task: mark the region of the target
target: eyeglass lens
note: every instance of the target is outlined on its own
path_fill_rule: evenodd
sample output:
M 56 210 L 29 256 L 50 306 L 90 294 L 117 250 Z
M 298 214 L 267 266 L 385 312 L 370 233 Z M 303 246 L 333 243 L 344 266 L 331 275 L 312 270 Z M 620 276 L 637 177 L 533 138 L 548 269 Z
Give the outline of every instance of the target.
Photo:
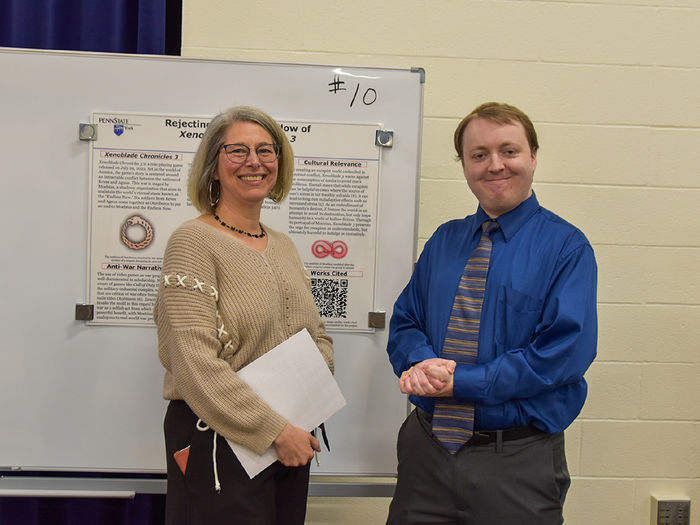
M 228 144 L 223 146 L 224 150 L 229 158 L 232 162 L 244 162 L 247 158 L 252 148 L 244 144 Z M 261 144 L 255 148 L 256 155 L 261 162 L 272 162 L 278 157 L 279 151 L 279 146 L 275 144 Z

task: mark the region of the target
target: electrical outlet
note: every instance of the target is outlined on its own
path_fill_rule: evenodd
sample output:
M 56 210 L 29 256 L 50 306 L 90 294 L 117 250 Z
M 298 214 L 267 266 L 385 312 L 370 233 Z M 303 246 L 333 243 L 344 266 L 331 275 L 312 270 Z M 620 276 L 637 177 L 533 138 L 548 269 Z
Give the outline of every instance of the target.
M 660 497 L 652 496 L 651 515 L 651 525 L 690 525 L 690 499 L 686 497 Z

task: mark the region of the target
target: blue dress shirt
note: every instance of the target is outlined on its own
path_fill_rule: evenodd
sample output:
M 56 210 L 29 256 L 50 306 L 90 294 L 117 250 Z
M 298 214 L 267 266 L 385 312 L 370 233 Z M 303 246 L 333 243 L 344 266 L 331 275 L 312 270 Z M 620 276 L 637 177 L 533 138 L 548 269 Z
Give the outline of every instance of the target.
M 493 245 L 480 326 L 478 364 L 458 364 L 454 376 L 454 397 L 475 403 L 475 430 L 493 430 L 530 424 L 548 433 L 561 432 L 574 420 L 583 406 L 588 390 L 583 375 L 596 355 L 597 333 L 596 295 L 597 268 L 592 248 L 582 232 L 551 212 L 541 207 L 533 193 L 525 202 L 497 219 L 501 228 L 492 234 Z M 390 325 L 388 354 L 395 372 L 398 376 L 417 362 L 440 356 L 455 292 L 466 262 L 478 243 L 481 225 L 489 218 L 479 205 L 475 214 L 440 226 L 426 244 L 409 282 L 395 303 Z M 411 402 L 432 414 L 435 398 L 411 396 Z

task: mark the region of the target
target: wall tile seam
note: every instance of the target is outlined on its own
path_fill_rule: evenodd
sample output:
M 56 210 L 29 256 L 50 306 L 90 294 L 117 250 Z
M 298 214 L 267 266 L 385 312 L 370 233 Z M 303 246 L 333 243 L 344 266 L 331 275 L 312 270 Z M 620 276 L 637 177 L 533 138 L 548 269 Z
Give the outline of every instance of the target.
M 685 424 L 689 426 L 700 426 L 700 419 L 691 417 L 686 418 L 688 419 L 680 419 L 676 418 L 670 419 L 663 419 L 653 418 L 645 419 L 643 418 L 636 422 L 640 424 L 666 425 L 671 424 Z M 626 420 L 620 419 L 619 422 L 624 423 L 630 423 Z M 605 424 L 612 424 L 611 422 Z
M 467 57 L 444 55 L 421 55 L 400 53 L 390 54 L 359 53 L 355 50 L 330 52 L 326 50 L 302 49 L 276 49 L 206 46 L 189 46 L 182 48 L 182 56 L 188 56 L 190 50 L 198 50 L 204 52 L 203 58 L 207 56 L 207 51 L 219 51 L 264 54 L 287 54 L 294 55 L 298 54 L 319 57 L 350 56 L 355 60 L 365 58 L 385 58 L 391 60 L 400 59 L 404 61 L 410 59 L 443 60 L 453 60 L 477 62 L 540 64 L 545 65 L 580 67 L 602 67 L 624 69 L 666 70 L 700 72 L 700 67 L 696 66 L 663 65 L 655 64 L 636 64 L 614 63 L 580 62 L 569 62 L 544 60 L 540 58 L 525 59 L 486 57 Z M 427 71 L 431 69 L 423 65 L 414 67 L 421 67 Z M 361 62 L 355 67 L 363 67 Z M 371 67 L 382 67 L 373 64 Z M 397 67 L 391 65 L 383 67 Z M 327 65 L 338 65 L 330 63 Z
M 653 63 L 634 63 L 612 62 L 608 63 L 604 62 L 575 62 L 540 59 L 535 60 L 527 59 L 517 60 L 507 59 L 503 59 L 499 61 L 512 62 L 523 62 L 535 64 L 562 66 L 621 69 L 655 70 L 666 70 L 682 72 L 700 72 L 700 66 L 685 66 Z M 479 59 L 479 61 L 488 61 L 492 59 Z
M 520 6 L 530 4 L 546 7 L 571 5 L 595 8 L 602 7 L 617 7 L 652 10 L 656 11 L 671 10 L 697 10 L 698 8 L 694 6 L 676 5 L 665 5 L 660 3 L 654 4 L 609 1 L 601 0 L 590 0 L 586 1 L 578 0 L 499 0 L 486 3 L 493 5 L 496 4 L 512 4 Z M 192 16 L 192 20 L 196 18 L 194 9 L 183 9 L 183 15 Z M 486 2 L 476 2 L 480 4 Z
M 455 178 L 445 178 L 430 176 L 425 176 L 421 175 L 420 180 L 422 182 L 462 182 L 466 184 L 463 176 L 455 175 Z M 457 165 L 455 169 L 461 169 Z
M 605 189 L 637 190 L 650 191 L 662 191 L 687 192 L 700 191 L 700 186 L 670 186 L 631 184 L 610 183 L 608 184 L 597 182 L 579 182 L 543 180 L 538 180 L 536 174 L 532 185 L 547 187 L 553 186 L 558 187 L 566 187 L 577 188 L 581 187 Z M 434 182 L 441 183 L 464 182 L 463 177 L 457 174 L 450 178 L 433 176 L 426 174 L 421 174 L 420 179 L 421 182 Z M 461 170 L 459 163 L 455 161 L 454 170 Z
M 681 361 L 675 362 L 676 361 L 671 362 L 657 361 L 640 361 L 639 364 L 646 367 L 655 366 L 673 366 L 694 368 L 698 367 L 699 362 L 685 362 Z
M 573 430 L 577 438 L 573 441 L 577 444 L 575 457 L 576 461 L 576 470 L 579 471 L 581 463 L 581 459 L 583 456 L 583 445 L 582 432 L 583 434 L 582 426 L 579 422 L 579 418 L 577 418 L 565 429 L 565 433 L 569 429 L 571 429 L 575 424 L 577 429 Z M 584 403 L 585 406 L 585 400 Z
M 564 61 L 539 57 L 526 58 L 460 55 L 446 54 L 417 54 L 395 53 L 359 53 L 355 50 L 327 50 L 299 48 L 295 49 L 281 48 L 225 47 L 210 44 L 195 46 L 182 46 L 182 53 L 191 50 L 233 51 L 262 54 L 302 54 L 320 56 L 351 56 L 355 59 L 362 58 L 379 58 L 407 60 L 413 58 L 429 60 L 439 60 L 462 61 L 482 63 L 494 63 L 535 64 L 574 67 L 594 67 L 622 69 L 639 69 L 685 71 L 700 71 L 700 66 L 684 66 L 673 64 L 613 62 Z
M 648 418 L 621 418 L 598 418 L 580 417 L 575 420 L 583 424 L 587 423 L 592 424 L 615 425 L 613 424 L 632 425 L 669 424 L 682 425 L 690 427 L 698 427 L 700 430 L 700 419 L 670 419 Z M 582 428 L 582 432 L 584 432 L 586 428 Z
M 454 174 L 454 176 L 447 177 L 440 177 L 432 175 L 433 176 L 425 174 L 420 176 L 420 182 L 465 182 L 464 176 L 462 174 L 462 168 L 458 165 L 450 166 L 450 169 L 454 168 L 455 171 L 459 170 L 459 172 Z M 437 169 L 444 173 L 445 169 L 436 164 L 431 164 L 435 167 L 428 170 L 426 169 L 425 165 L 421 165 L 422 171 L 429 171 L 433 172 Z
M 432 120 L 441 121 L 459 122 L 464 116 L 454 117 L 450 116 L 432 115 L 423 113 L 423 120 Z
M 680 124 L 676 125 L 666 123 L 662 124 L 648 123 L 643 124 L 622 122 L 589 122 L 548 120 L 546 121 L 532 121 L 538 131 L 544 126 L 559 127 L 582 128 L 588 129 L 592 132 L 600 129 L 621 131 L 626 130 L 658 132 L 671 132 L 686 131 L 691 134 L 700 132 L 700 126 Z M 465 115 L 454 116 L 450 115 L 430 114 L 423 113 L 423 118 L 424 124 L 426 120 L 440 121 L 442 123 L 453 122 L 455 127 Z M 450 143 L 451 145 L 452 134 L 450 134 Z
M 700 364 L 700 361 L 637 361 L 615 360 L 608 360 L 597 357 L 594 362 L 594 364 L 603 365 L 609 364 L 610 365 L 638 366 L 642 365 L 665 366 L 696 366 Z
M 634 248 L 642 248 L 646 249 L 651 248 L 655 249 L 680 250 L 690 250 L 694 251 L 700 249 L 700 246 L 686 245 L 668 245 L 646 244 L 634 244 L 614 243 L 594 242 L 590 244 L 594 247 L 609 247 Z M 655 304 L 675 304 L 696 305 L 699 303 L 652 303 Z M 639 303 L 643 305 L 648 303 Z
M 700 480 L 700 477 L 678 476 L 604 476 L 600 476 L 581 474 L 571 474 L 571 480 L 582 480 L 590 481 L 594 480 L 601 481 L 629 481 L 633 482 L 638 481 L 642 481 L 646 482 L 652 480 L 657 480 L 661 481 L 668 480 L 694 482 Z
M 700 126 L 657 124 L 611 123 L 600 122 L 596 123 L 568 121 L 560 121 L 549 120 L 545 121 L 533 121 L 533 123 L 538 130 L 540 126 L 558 126 L 588 128 L 598 128 L 620 130 L 618 129 L 643 130 L 655 131 L 664 130 L 674 131 L 685 130 L 695 133 L 700 131 Z
M 492 4 L 507 4 L 522 5 L 531 4 L 550 7 L 554 5 L 560 6 L 575 5 L 594 8 L 603 7 L 639 8 L 657 11 L 666 9 L 671 10 L 696 10 L 699 8 L 692 6 L 682 6 L 684 5 L 672 6 L 664 5 L 659 3 L 655 4 L 635 3 L 609 1 L 601 0 L 590 0 L 586 1 L 578 0 L 499 0 L 486 3 Z M 187 15 L 195 19 L 195 9 L 186 7 L 183 11 L 183 15 Z M 480 4 L 486 2 L 476 2 Z
M 331 57 L 338 56 L 351 56 L 356 59 L 361 58 L 382 58 L 380 57 L 409 59 L 416 58 L 426 58 L 422 55 L 407 54 L 375 53 L 359 53 L 355 50 L 342 51 L 338 50 L 333 51 L 313 49 L 266 48 L 225 47 L 221 46 L 202 45 L 194 46 L 182 46 L 181 50 L 183 54 L 187 51 L 192 50 L 216 51 L 245 52 L 253 52 L 257 54 L 300 54 Z M 359 65 L 356 67 L 374 67 L 378 68 L 383 67 L 374 65 L 368 66 Z M 410 67 L 424 67 L 415 65 Z M 473 59 L 479 61 L 484 59 Z M 397 67 L 393 67 L 397 69 L 402 69 Z M 338 65 L 336 64 L 327 64 L 330 65 Z
M 675 192 L 700 191 L 700 186 L 671 186 L 649 185 L 612 183 L 608 184 L 597 182 L 581 182 L 555 181 L 538 180 L 536 173 L 533 185 L 548 186 L 577 187 L 584 187 L 606 189 L 634 190 L 653 191 L 673 191 Z
M 671 10 L 699 10 L 694 6 L 671 6 L 660 4 L 650 4 L 636 3 L 616 2 L 600 0 L 599 1 L 591 0 L 584 1 L 578 0 L 500 0 L 503 2 L 518 3 L 516 4 L 527 3 L 539 4 L 548 6 L 555 5 L 576 5 L 594 8 L 604 6 L 630 8 L 640 8 L 658 11 L 662 11 L 666 9 Z
M 596 359 L 594 363 L 603 364 L 630 365 L 642 366 L 643 365 L 655 366 L 659 365 L 676 366 L 691 366 L 689 367 L 697 366 L 700 362 L 692 361 L 653 361 L 649 360 L 641 361 L 619 360 L 602 360 Z
M 239 48 L 209 47 L 192 46 L 188 48 L 182 47 L 181 51 L 184 58 L 223 60 L 239 61 L 249 63 L 270 63 L 274 64 L 285 63 L 300 65 L 337 66 L 340 65 L 348 67 L 384 69 L 409 70 L 414 67 L 419 67 L 425 69 L 423 65 L 416 65 L 401 67 L 391 63 L 385 65 L 371 64 L 364 62 L 358 62 L 352 63 L 348 61 L 341 64 L 331 58 L 336 55 L 345 55 L 353 57 L 353 59 L 364 57 L 372 58 L 379 55 L 371 55 L 359 54 L 350 52 L 346 53 L 330 53 L 321 51 L 315 52 L 311 51 L 277 50 L 273 50 L 257 53 L 264 55 L 270 54 L 279 55 L 303 55 L 299 60 L 285 60 L 278 58 L 266 58 L 262 55 L 259 59 L 243 58 L 230 58 L 229 55 L 235 54 L 236 51 L 245 51 Z M 303 56 L 328 57 L 322 61 L 311 61 L 303 58 Z M 218 55 L 212 57 L 211 52 L 218 52 L 225 51 L 226 56 Z
M 700 191 L 700 187 L 690 186 L 665 186 L 647 185 L 625 184 L 604 184 L 597 182 L 584 182 L 552 181 L 538 180 L 536 173 L 533 183 L 534 187 L 539 186 L 569 187 L 574 188 L 585 187 L 589 188 L 634 190 L 655 191 L 674 191 L 679 192 L 696 191 Z M 421 182 L 451 183 L 456 182 L 464 182 L 464 177 L 457 174 L 450 178 L 433 176 L 425 174 L 421 174 L 420 178 Z M 455 164 L 455 170 L 461 170 L 460 164 Z
M 676 191 L 674 192 L 700 191 L 700 186 L 665 186 L 649 184 L 626 184 L 614 183 L 586 182 L 552 181 L 537 180 L 537 172 L 534 177 L 533 185 L 546 186 L 579 187 L 584 187 L 606 189 L 611 189 L 655 191 Z
M 612 301 L 601 301 L 596 302 L 600 307 L 601 305 L 608 306 L 639 306 L 662 307 L 669 307 L 682 306 L 684 307 L 688 305 L 680 305 L 673 303 L 647 302 L 641 302 L 633 301 L 635 302 Z M 689 305 L 694 308 L 700 307 L 700 305 Z
M 652 309 L 660 309 L 664 308 L 671 312 L 679 309 L 685 313 L 692 313 L 700 308 L 700 305 L 669 304 L 649 303 L 648 305 L 643 303 L 617 303 L 597 301 L 597 307 L 620 307 L 620 310 L 609 310 L 605 308 L 600 309 L 605 312 L 605 318 L 616 318 L 615 316 L 622 314 L 635 313 L 639 311 L 644 312 L 661 312 L 664 310 L 649 310 Z

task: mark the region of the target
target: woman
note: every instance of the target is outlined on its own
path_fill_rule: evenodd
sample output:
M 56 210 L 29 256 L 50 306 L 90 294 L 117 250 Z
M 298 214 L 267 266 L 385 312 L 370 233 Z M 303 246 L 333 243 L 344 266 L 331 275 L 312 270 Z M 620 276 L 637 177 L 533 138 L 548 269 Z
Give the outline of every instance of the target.
M 168 474 L 166 517 L 167 524 L 304 524 L 310 461 L 320 444 L 310 433 L 294 426 L 275 412 L 240 379 L 235 372 L 305 327 L 309 332 L 332 371 L 333 363 L 332 339 L 326 334 L 310 291 L 310 281 L 294 246 L 288 237 L 261 224 L 260 209 L 266 196 L 277 202 L 285 199 L 292 185 L 293 154 L 286 135 L 272 118 L 256 108 L 234 107 L 213 118 L 193 159 L 188 184 L 189 199 L 202 215 L 181 225 L 169 239 L 164 258 L 162 279 L 153 314 L 158 330 L 159 357 L 165 369 L 164 396 L 169 402 L 164 424 Z M 227 445 L 227 438 L 260 454 L 273 445 L 279 460 L 251 480 Z

